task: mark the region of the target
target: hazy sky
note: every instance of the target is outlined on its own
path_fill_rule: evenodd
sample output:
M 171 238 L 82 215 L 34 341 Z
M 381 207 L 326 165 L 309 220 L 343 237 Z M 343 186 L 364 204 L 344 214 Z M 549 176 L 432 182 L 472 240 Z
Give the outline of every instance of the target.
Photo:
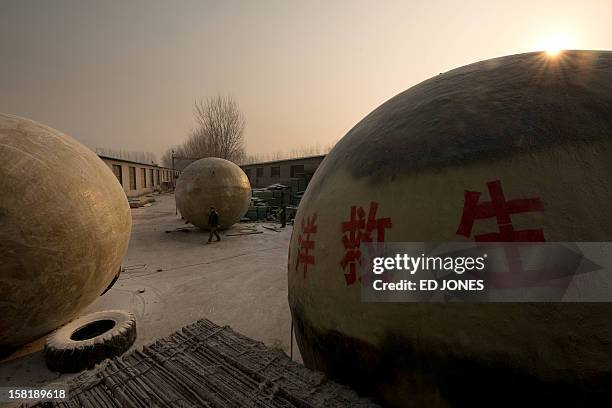
M 246 137 L 248 153 L 268 153 L 313 144 L 327 145 L 339 139 L 360 119 L 384 101 L 411 86 L 441 72 L 482 59 L 540 49 L 551 39 L 559 39 L 565 48 L 612 49 L 612 0 L 590 1 L 484 0 L 428 1 L 216 1 L 40 0 L 0 0 L 0 112 L 28 117 L 61 130 L 89 146 L 154 152 L 159 156 L 167 147 L 182 142 L 193 125 L 193 101 L 220 93 L 235 96 L 247 119 Z

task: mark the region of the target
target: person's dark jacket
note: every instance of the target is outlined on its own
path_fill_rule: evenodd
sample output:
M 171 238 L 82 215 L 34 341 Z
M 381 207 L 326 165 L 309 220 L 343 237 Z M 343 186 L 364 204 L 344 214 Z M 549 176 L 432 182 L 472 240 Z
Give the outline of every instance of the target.
M 208 221 L 208 225 L 214 227 L 218 226 L 219 224 L 219 216 L 217 212 L 213 210 L 209 214 Z

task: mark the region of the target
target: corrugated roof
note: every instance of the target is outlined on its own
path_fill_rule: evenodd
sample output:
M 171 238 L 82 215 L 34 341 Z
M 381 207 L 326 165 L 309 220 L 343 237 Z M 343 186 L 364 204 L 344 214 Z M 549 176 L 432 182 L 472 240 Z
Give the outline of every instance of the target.
M 171 168 L 159 166 L 158 164 L 149 163 L 145 163 L 128 160 L 119 158 L 102 155 L 98 154 L 99 157 L 104 160 L 104 159 L 117 161 L 126 163 L 135 164 L 154 167 L 161 169 L 172 170 Z
M 305 160 L 316 158 L 323 158 L 327 155 L 325 154 L 321 155 L 316 155 L 303 157 L 295 158 L 283 159 L 264 162 L 254 163 L 252 163 L 240 165 L 240 167 L 255 166 L 267 165 L 279 163 L 284 162 L 296 161 Z

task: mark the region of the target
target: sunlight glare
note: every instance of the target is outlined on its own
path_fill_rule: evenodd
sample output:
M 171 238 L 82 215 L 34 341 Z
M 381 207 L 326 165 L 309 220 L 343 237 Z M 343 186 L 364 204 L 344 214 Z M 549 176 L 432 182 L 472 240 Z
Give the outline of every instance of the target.
M 544 50 L 548 56 L 552 57 L 556 57 L 560 52 L 569 48 L 570 44 L 569 38 L 564 35 L 555 35 L 547 38 L 540 42 L 540 49 Z

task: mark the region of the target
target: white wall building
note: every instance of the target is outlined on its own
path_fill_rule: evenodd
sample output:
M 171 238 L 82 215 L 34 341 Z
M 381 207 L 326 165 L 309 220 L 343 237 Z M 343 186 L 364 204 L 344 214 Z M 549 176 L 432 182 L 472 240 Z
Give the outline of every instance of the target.
M 119 181 L 128 197 L 136 197 L 151 193 L 154 191 L 162 191 L 172 189 L 174 185 L 175 180 L 178 176 L 178 171 L 152 164 L 141 163 L 99 155 L 100 159 L 108 165 Z

